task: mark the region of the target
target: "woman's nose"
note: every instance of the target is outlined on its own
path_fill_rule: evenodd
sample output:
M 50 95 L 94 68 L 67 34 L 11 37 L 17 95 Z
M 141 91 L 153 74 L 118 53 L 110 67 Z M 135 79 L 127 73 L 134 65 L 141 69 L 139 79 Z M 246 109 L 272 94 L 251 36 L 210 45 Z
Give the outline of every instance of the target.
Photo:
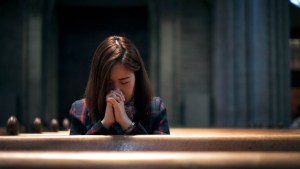
M 117 84 L 110 84 L 109 86 L 109 90 L 120 90 L 121 92 L 121 86 Z
M 121 92 L 121 87 L 117 85 L 115 85 L 114 88 L 114 90 L 120 90 Z
M 113 84 L 109 84 L 108 89 L 108 91 L 115 90 L 115 85 Z

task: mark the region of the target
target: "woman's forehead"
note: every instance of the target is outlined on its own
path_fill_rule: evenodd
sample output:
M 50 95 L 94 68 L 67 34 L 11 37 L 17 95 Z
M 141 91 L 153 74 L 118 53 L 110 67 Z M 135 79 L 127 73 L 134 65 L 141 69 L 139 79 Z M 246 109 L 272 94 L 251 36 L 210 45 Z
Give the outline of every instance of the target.
M 129 69 L 122 64 L 121 63 L 117 63 L 117 64 L 113 66 L 111 71 L 110 78 L 112 80 L 118 80 L 128 77 L 130 77 L 135 73 Z

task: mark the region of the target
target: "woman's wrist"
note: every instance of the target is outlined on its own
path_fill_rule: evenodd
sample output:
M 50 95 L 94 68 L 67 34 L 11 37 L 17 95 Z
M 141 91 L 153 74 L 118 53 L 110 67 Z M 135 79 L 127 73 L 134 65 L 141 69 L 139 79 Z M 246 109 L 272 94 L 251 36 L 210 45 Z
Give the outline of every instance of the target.
M 123 134 L 125 134 L 125 135 L 130 133 L 135 127 L 135 123 L 133 122 L 131 122 L 131 123 L 127 128 L 123 130 Z
M 124 130 L 127 128 L 128 128 L 128 126 L 133 122 L 128 118 L 123 118 L 125 119 L 119 122 L 119 123 L 123 131 Z
M 103 126 L 107 129 L 109 129 L 112 124 L 113 123 L 106 121 L 108 120 L 103 119 L 101 122 Z

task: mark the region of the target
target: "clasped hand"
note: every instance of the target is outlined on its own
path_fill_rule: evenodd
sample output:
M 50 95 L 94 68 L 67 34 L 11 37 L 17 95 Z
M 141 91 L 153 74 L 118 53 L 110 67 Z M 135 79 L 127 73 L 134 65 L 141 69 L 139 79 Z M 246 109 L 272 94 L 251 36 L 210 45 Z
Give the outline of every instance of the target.
M 111 90 L 106 96 L 106 108 L 104 117 L 102 121 L 101 121 L 105 128 L 108 128 L 115 122 L 119 123 L 123 130 L 127 128 L 132 122 L 131 121 L 128 117 L 126 113 L 124 104 L 125 100 L 125 98 L 121 90 Z

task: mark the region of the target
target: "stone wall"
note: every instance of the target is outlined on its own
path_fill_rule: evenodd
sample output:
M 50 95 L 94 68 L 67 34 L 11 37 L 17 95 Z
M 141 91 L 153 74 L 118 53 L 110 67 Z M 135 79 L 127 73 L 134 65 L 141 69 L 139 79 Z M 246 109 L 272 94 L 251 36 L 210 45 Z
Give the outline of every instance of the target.
M 61 39 L 63 33 L 59 24 L 59 14 L 57 7 L 62 4 L 75 5 L 79 8 L 89 6 L 101 9 L 127 9 L 133 6 L 142 7 L 145 11 L 144 19 L 137 21 L 144 26 L 137 31 L 132 31 L 133 40 L 139 47 L 149 69 L 151 79 L 153 83 L 155 94 L 161 96 L 167 107 L 171 126 L 200 127 L 286 127 L 290 124 L 289 75 L 289 57 L 288 44 L 289 34 L 288 1 L 256 0 L 156 0 L 132 1 L 125 3 L 121 0 L 114 0 L 107 2 L 80 0 L 76 1 L 64 0 L 60 1 L 22 0 L 0 1 L 0 31 L 2 35 L 0 41 L 0 64 L 1 68 L 0 77 L 0 104 L 1 110 L 0 117 L 0 125 L 4 125 L 8 116 L 15 114 L 25 126 L 29 128 L 33 119 L 38 116 L 47 121 L 54 117 L 66 117 L 70 101 L 78 99 L 81 95 L 85 82 L 79 84 L 64 80 L 72 79 L 60 75 L 73 70 L 72 65 L 62 63 L 75 63 L 78 77 L 82 81 L 87 78 L 90 56 L 76 60 L 75 56 L 68 55 L 68 51 L 61 52 L 65 43 Z M 95 47 L 106 32 L 102 32 L 96 36 L 92 35 L 93 31 L 85 31 L 82 39 L 88 39 L 85 44 L 79 45 L 79 49 L 83 46 L 81 53 L 94 53 L 88 49 Z M 68 97 L 59 97 L 66 94 Z

